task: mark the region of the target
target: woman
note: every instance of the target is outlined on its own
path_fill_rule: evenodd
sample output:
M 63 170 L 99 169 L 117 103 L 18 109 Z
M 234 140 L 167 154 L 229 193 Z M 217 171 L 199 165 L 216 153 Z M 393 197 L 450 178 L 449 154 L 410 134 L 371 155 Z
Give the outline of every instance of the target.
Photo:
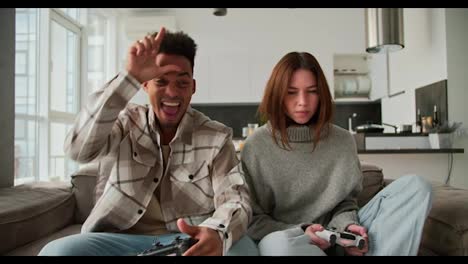
M 249 235 L 259 243 L 260 255 L 326 255 L 343 253 L 347 255 L 417 255 L 423 226 L 431 204 L 431 185 L 420 177 L 413 175 L 409 175 L 399 178 L 381 191 L 367 204 L 362 208 L 358 208 L 356 198 L 362 189 L 362 174 L 354 140 L 349 132 L 331 123 L 333 112 L 333 102 L 325 76 L 317 60 L 311 54 L 294 52 L 284 56 L 276 65 L 268 81 L 259 111 L 263 118 L 268 122 L 247 139 L 241 154 L 242 164 L 246 179 L 252 192 L 254 216 L 248 231 Z M 362 236 L 366 242 L 364 248 L 333 246 L 326 240 L 319 238 L 315 232 L 322 231 L 325 227 L 333 228 L 337 231 L 346 231 Z

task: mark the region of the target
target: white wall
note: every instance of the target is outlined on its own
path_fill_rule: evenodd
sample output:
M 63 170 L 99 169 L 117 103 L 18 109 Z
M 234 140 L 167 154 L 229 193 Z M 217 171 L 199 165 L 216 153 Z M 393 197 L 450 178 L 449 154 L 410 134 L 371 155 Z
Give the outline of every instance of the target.
M 230 8 L 227 15 L 223 17 L 213 16 L 211 8 L 198 8 L 196 9 L 173 9 L 171 14 L 176 16 L 177 28 L 186 32 L 194 38 L 199 47 L 195 63 L 195 77 L 197 81 L 197 91 L 193 98 L 193 102 L 213 102 L 217 103 L 232 102 L 259 102 L 263 94 L 264 86 L 274 65 L 282 56 L 291 51 L 308 51 L 315 55 L 321 64 L 331 87 L 333 87 L 333 53 L 363 53 L 365 49 L 364 8 L 348 9 L 300 9 L 280 8 L 276 9 L 260 8 Z
M 404 8 L 404 30 L 405 46 L 403 50 L 389 54 L 390 90 L 391 95 L 403 91 L 406 93 L 392 97 L 384 97 L 382 100 L 382 121 L 391 124 L 411 124 L 415 123 L 415 94 L 414 90 L 421 87 L 447 78 L 446 32 L 445 27 L 445 9 L 441 8 Z M 393 128 L 386 128 L 386 132 L 390 132 Z
M 449 121 L 463 122 L 465 129 L 468 125 L 468 107 L 466 106 L 468 101 L 468 55 L 467 51 L 468 43 L 468 9 L 451 9 L 446 9 L 447 56 L 448 82 L 448 115 Z M 465 149 L 465 153 L 456 155 L 454 161 L 453 178 L 452 183 L 456 186 L 463 186 L 468 189 L 468 154 L 465 154 L 468 150 L 468 135 L 465 134 L 455 138 L 455 144 Z

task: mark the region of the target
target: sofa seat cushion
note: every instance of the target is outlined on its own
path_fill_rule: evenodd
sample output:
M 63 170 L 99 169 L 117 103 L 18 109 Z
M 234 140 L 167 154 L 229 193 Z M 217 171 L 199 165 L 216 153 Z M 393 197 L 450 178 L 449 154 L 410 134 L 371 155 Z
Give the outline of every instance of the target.
M 37 240 L 15 249 L 5 254 L 5 256 L 37 256 L 38 254 L 45 245 L 50 242 L 57 239 L 71 235 L 80 233 L 82 224 L 73 224 L 75 225 L 70 225 L 58 231 L 47 236 Z
M 365 163 L 361 163 L 361 169 L 363 176 L 363 183 L 362 181 L 363 188 L 362 192 L 358 196 L 358 203 L 359 207 L 363 207 L 369 200 L 383 188 L 384 184 L 384 178 L 383 173 L 381 168 L 377 166 Z
M 72 224 L 74 219 L 75 199 L 70 185 L 62 183 L 37 182 L 30 184 L 26 184 L 13 187 L 0 189 L 0 232 L 2 239 L 2 243 L 0 243 L 0 254 L 1 254 L 57 231 L 68 225 Z
M 421 246 L 430 250 L 439 255 L 468 255 L 468 190 L 456 188 L 446 185 L 438 184 L 433 184 L 433 195 L 432 208 L 425 223 Z

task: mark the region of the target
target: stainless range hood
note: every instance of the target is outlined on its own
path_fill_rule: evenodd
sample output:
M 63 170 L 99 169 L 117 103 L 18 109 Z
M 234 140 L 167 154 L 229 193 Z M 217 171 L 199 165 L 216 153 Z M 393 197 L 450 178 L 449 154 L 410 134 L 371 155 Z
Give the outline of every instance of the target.
M 366 24 L 366 34 L 367 44 L 366 51 L 369 53 L 386 53 L 399 50 L 404 48 L 403 8 L 366 8 L 365 12 Z

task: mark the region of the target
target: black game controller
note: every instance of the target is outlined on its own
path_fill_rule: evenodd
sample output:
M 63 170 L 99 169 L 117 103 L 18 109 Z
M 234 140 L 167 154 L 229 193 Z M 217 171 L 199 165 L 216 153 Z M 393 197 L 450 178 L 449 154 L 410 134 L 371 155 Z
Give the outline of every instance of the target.
M 190 237 L 184 238 L 183 239 L 177 236 L 172 243 L 164 245 L 159 242 L 155 242 L 152 247 L 142 252 L 137 254 L 137 256 L 183 256 L 181 255 L 199 240 L 194 239 Z

